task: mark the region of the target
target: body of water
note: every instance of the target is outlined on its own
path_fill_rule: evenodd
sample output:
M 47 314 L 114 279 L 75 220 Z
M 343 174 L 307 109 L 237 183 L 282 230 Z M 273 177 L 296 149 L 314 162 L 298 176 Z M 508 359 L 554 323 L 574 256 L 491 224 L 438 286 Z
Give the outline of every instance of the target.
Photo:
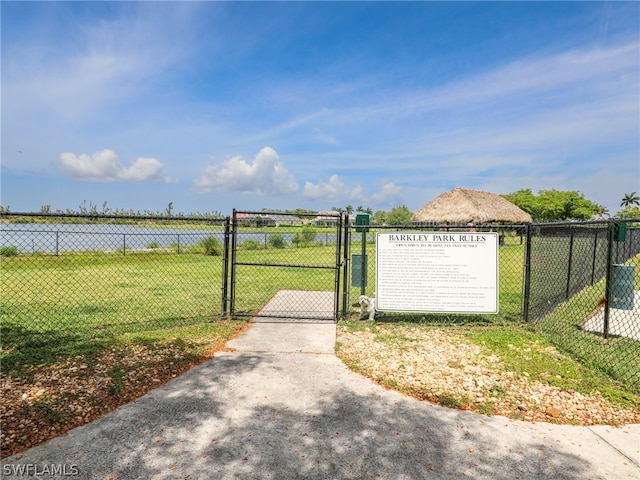
M 180 248 L 196 245 L 204 239 L 212 236 L 218 239 L 222 245 L 224 241 L 224 232 L 220 230 L 150 228 L 125 225 L 103 224 L 0 224 L 0 247 L 16 247 L 20 253 L 33 253 L 40 252 L 57 254 L 62 252 L 95 250 L 106 251 L 124 251 L 130 249 L 165 248 L 169 247 Z M 269 232 L 267 228 L 257 232 L 239 232 L 237 241 L 239 245 L 250 239 L 266 246 L 270 235 L 281 235 L 287 243 L 291 243 L 295 233 L 287 232 Z M 331 233 L 323 232 L 316 235 L 316 242 L 335 242 L 336 236 L 333 229 Z

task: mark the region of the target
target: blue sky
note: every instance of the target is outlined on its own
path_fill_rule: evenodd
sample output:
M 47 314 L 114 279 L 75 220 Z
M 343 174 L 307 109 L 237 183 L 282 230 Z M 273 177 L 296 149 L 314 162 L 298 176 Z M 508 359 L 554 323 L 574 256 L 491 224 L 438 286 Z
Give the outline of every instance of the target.
M 39 211 L 41 206 L 76 210 L 84 202 L 124 209 L 163 211 L 171 201 L 175 211 L 186 213 L 270 208 L 323 210 L 348 204 L 386 210 L 403 203 L 412 211 L 456 186 L 505 194 L 524 188 L 576 190 L 616 214 L 624 193 L 640 192 L 640 3 L 634 2 L 133 2 L 1 2 L 2 121 L 1 204 L 13 211 Z

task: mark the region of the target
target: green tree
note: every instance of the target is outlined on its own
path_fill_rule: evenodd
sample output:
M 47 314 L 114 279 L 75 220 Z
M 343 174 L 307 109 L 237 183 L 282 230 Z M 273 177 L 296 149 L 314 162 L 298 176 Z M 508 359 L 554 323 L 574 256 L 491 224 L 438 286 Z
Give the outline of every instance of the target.
M 580 220 L 585 220 L 593 218 L 599 210 L 599 205 L 586 199 L 582 193 L 575 191 L 541 190 L 539 194 L 542 207 L 542 219 L 549 222 L 573 219 Z
M 603 207 L 585 198 L 581 192 L 575 191 L 541 190 L 535 196 L 530 189 L 522 189 L 516 192 L 504 195 L 502 196 L 532 216 L 535 221 L 552 222 L 572 219 L 581 220 L 586 220 L 602 214 Z
M 358 206 L 356 209 L 356 212 L 360 212 L 365 213 L 371 215 L 373 215 L 373 210 L 369 207 L 366 208 L 362 206 Z
M 601 218 L 610 216 L 610 214 L 607 208 L 601 205 L 598 205 L 598 208 L 596 212 L 595 211 L 595 215 Z
M 381 210 L 377 210 L 376 212 L 372 214 L 371 223 L 378 225 L 383 225 L 387 223 L 388 212 Z
M 387 224 L 392 225 L 405 225 L 409 223 L 412 217 L 412 213 L 405 205 L 401 205 L 393 208 L 387 216 Z
M 624 196 L 620 205 L 622 207 L 627 208 L 631 208 L 636 205 L 640 205 L 640 196 L 636 195 L 636 192 L 633 192 L 629 194 L 624 194 Z
M 615 217 L 620 218 L 640 218 L 640 207 L 635 206 L 637 207 L 626 207 L 622 210 L 615 214 Z
M 540 219 L 542 210 L 539 200 L 532 192 L 531 189 L 522 189 L 512 193 L 501 195 L 506 199 L 527 213 L 528 213 L 535 219 Z

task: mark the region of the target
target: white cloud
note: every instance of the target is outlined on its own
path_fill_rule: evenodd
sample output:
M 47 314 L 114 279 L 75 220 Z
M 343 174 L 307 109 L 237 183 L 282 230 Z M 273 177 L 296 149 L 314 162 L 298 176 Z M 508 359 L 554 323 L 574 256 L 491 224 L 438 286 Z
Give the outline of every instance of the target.
M 238 192 L 246 194 L 267 195 L 283 195 L 297 192 L 299 187 L 294 178 L 279 159 L 278 155 L 275 150 L 269 147 L 263 147 L 255 157 L 253 163 L 249 163 L 240 156 L 236 156 L 224 161 L 220 169 L 215 163 L 209 165 L 206 169 L 205 174 L 194 181 L 193 190 L 199 193 L 228 192 Z
M 330 177 L 329 182 L 320 182 L 316 185 L 307 181 L 304 186 L 303 195 L 307 198 L 314 200 L 320 200 L 334 202 L 341 202 L 364 201 L 365 199 L 360 185 L 353 188 L 347 188 L 344 183 L 336 173 Z
M 395 204 L 403 198 L 403 188 L 395 184 L 391 181 L 387 181 L 382 184 L 379 191 L 371 196 L 371 201 L 374 205 L 378 205 Z
M 64 169 L 70 176 L 82 180 L 97 182 L 135 181 L 139 182 L 159 178 L 163 168 L 163 164 L 155 158 L 139 157 L 127 169 L 122 165 L 116 153 L 108 148 L 94 153 L 90 156 L 86 154 L 77 155 L 70 152 L 65 152 L 60 155 L 60 160 Z

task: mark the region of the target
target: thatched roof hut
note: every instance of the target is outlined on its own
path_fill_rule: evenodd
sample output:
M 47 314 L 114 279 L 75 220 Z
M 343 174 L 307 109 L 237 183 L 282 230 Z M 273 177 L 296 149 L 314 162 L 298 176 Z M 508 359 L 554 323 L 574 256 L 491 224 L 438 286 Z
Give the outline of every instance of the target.
M 458 225 L 471 223 L 476 224 L 482 224 L 495 222 L 520 224 L 533 222 L 531 216 L 504 198 L 496 194 L 457 187 L 450 191 L 442 194 L 416 211 L 411 220 L 420 223 L 454 224 Z

